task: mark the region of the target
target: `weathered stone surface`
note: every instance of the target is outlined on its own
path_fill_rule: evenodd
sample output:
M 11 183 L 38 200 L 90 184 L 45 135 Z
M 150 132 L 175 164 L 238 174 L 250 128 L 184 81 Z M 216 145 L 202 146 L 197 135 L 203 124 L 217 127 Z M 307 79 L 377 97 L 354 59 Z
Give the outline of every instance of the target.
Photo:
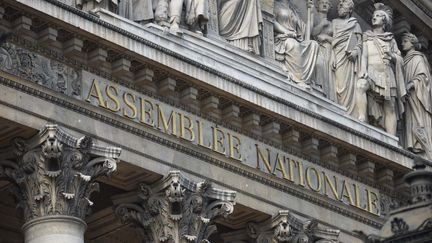
M 19 77 L 36 83 L 62 93 L 72 96 L 77 96 L 81 95 L 81 74 L 76 70 L 60 62 L 50 59 L 26 49 L 19 47 L 14 44 L 6 43 L 0 46 L 0 70 L 10 73 Z
M 40 133 L 29 140 L 18 138 L 14 139 L 13 146 L 0 152 L 1 157 L 0 166 L 0 178 L 10 180 L 13 184 L 12 190 L 18 201 L 18 206 L 23 208 L 26 221 L 33 219 L 50 215 L 66 215 L 84 219 L 88 209 L 93 203 L 90 199 L 90 195 L 98 189 L 98 183 L 94 180 L 100 176 L 108 174 L 116 170 L 116 163 L 121 151 L 118 147 L 102 147 L 95 145 L 90 137 L 85 136 L 78 139 L 68 134 L 55 125 L 46 125 Z
M 208 237 L 216 231 L 214 220 L 219 217 L 226 217 L 232 213 L 234 209 L 234 201 L 236 193 L 233 191 L 214 189 L 208 181 L 196 183 L 187 179 L 177 171 L 171 171 L 166 178 L 152 185 L 140 184 L 137 194 L 131 197 L 128 195 L 122 196 L 118 196 L 113 200 L 116 205 L 115 213 L 121 219 L 124 224 L 132 223 L 144 231 L 144 241 L 155 242 L 163 242 L 167 241 L 172 242 L 186 243 L 191 241 L 196 242 L 203 242 L 208 241 Z
M 295 217 L 293 214 L 286 210 L 281 210 L 270 219 L 264 222 L 248 222 L 246 229 L 236 231 L 221 235 L 221 238 L 226 242 L 255 242 L 259 243 L 272 242 L 284 242 L 288 243 L 309 242 L 316 242 L 337 243 L 340 231 L 323 227 L 315 220 L 309 220 L 303 221 Z

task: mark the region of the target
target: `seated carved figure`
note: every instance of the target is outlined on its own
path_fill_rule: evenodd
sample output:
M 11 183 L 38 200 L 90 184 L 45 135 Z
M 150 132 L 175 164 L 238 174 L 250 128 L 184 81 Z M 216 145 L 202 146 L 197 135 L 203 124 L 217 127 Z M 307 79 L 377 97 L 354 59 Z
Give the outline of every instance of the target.
M 375 5 L 375 11 L 373 15 L 372 22 L 373 30 L 365 32 L 363 36 L 363 49 L 361 74 L 357 84 L 356 104 L 358 108 L 358 118 L 362 121 L 368 122 L 376 126 L 383 128 L 392 135 L 396 135 L 397 127 L 397 120 L 401 118 L 404 108 L 401 102 L 406 93 L 402 68 L 402 58 L 392 33 L 388 32 L 392 24 L 392 10 L 384 4 L 379 3 Z
M 294 82 L 307 86 L 307 85 L 311 85 L 318 53 L 318 44 L 314 41 L 306 41 L 305 36 L 306 24 L 301 19 L 295 10 L 293 9 L 289 0 L 277 0 L 275 3 L 275 20 L 274 24 L 275 40 L 275 59 L 281 63 L 284 70 L 288 72 Z
M 432 159 L 432 99 L 432 87 L 431 83 L 432 81 L 431 70 L 426 57 L 423 53 L 419 52 L 421 46 L 416 36 L 410 33 L 405 33 L 402 38 L 402 47 L 406 54 L 404 58 L 404 70 L 405 80 L 407 85 L 406 89 L 408 94 L 406 99 L 405 110 L 405 147 L 413 152 L 421 155 L 429 159 Z

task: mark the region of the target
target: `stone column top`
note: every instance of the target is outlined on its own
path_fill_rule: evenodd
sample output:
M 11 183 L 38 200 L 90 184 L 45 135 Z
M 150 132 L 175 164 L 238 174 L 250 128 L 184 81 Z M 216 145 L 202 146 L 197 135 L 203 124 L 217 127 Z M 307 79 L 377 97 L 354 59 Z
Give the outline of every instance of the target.
M 89 196 L 95 191 L 99 190 L 99 186 L 95 179 L 101 176 L 110 174 L 116 170 L 117 162 L 121 152 L 121 148 L 97 146 L 88 135 L 78 138 L 69 134 L 55 124 L 48 124 L 35 136 L 27 140 L 18 137 L 12 140 L 12 146 L 0 152 L 0 179 L 5 179 L 13 183 L 12 190 L 18 201 L 18 207 L 24 208 L 25 221 L 51 215 L 64 215 L 84 219 L 88 211 L 88 206 L 94 205 Z

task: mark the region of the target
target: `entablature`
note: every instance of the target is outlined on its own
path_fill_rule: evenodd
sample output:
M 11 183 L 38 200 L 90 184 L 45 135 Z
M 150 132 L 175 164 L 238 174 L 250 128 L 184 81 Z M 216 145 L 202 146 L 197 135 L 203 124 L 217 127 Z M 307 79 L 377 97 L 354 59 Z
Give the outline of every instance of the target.
M 337 171 L 347 176 L 371 185 L 377 183 L 379 188 L 390 191 L 401 186 L 395 178 L 407 171 L 411 165 L 413 155 L 397 146 L 396 138 L 368 125 L 358 122 L 344 113 L 342 108 L 329 101 L 288 82 L 284 73 L 278 70 L 276 66 L 267 60 L 254 57 L 214 40 L 208 39 L 185 32 L 182 37 L 173 36 L 154 25 L 143 27 L 109 12 L 101 10 L 96 13 L 98 17 L 86 13 L 55 1 L 48 1 L 36 3 L 32 1 L 20 1 L 24 4 L 46 13 L 28 16 L 16 10 L 27 8 L 15 2 L 11 3 L 15 7 L 6 9 L 2 23 L 5 29 L 14 33 L 10 40 L 15 46 L 23 46 L 27 49 L 56 60 L 69 66 L 67 70 L 82 85 L 71 83 L 65 88 L 61 82 L 55 87 L 49 84 L 54 90 L 84 100 L 86 94 L 78 94 L 74 87 L 81 89 L 84 83 L 88 87 L 90 80 L 79 80 L 82 76 L 80 69 L 87 70 L 107 79 L 140 91 L 166 103 L 180 108 L 252 138 Z M 49 16 L 68 23 L 59 22 L 52 26 Z M 46 86 L 43 82 L 26 77 L 21 77 Z M 234 63 L 234 57 L 242 61 Z

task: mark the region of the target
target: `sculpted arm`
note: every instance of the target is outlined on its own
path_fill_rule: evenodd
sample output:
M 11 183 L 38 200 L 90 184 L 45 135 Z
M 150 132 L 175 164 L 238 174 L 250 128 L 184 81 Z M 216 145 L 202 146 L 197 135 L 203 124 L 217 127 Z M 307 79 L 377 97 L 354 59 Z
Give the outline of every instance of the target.
M 368 54 L 365 42 L 363 42 L 362 47 L 361 57 L 361 61 L 359 77 L 362 78 L 367 78 L 367 72 L 368 58 Z
M 322 42 L 331 42 L 332 38 L 331 35 L 325 33 L 324 29 L 331 24 L 329 21 L 322 21 L 317 25 L 313 27 L 312 31 L 312 35 L 317 41 Z
M 290 37 L 295 37 L 298 35 L 295 32 L 290 30 L 286 28 L 282 25 L 276 20 L 274 23 L 274 31 L 277 33 L 282 34 L 286 34 Z

